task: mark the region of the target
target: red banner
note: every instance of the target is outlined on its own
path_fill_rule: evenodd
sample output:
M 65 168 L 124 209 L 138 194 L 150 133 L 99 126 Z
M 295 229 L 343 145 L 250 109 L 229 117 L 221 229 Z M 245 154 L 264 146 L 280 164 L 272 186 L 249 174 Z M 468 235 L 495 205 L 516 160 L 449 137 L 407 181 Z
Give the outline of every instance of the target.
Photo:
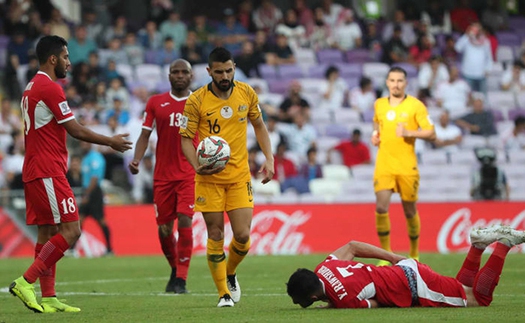
M 252 224 L 252 243 L 250 254 L 288 254 L 329 253 L 352 239 L 378 244 L 378 240 L 375 230 L 374 204 L 320 204 L 310 205 L 264 205 L 256 206 Z M 493 224 L 502 223 L 525 231 L 525 202 L 473 202 L 471 203 L 419 203 L 418 208 L 421 219 L 420 250 L 424 252 L 465 252 L 469 246 L 469 233 L 471 228 L 489 226 Z M 161 254 L 161 249 L 158 241 L 154 210 L 151 205 L 133 205 L 131 206 L 111 206 L 106 208 L 106 220 L 110 228 L 114 252 L 118 255 L 140 255 Z M 405 220 L 400 204 L 392 204 L 390 208 L 392 248 L 398 252 L 407 252 L 409 243 Z M 105 249 L 101 230 L 93 220 L 87 219 L 84 224 L 82 240 L 77 246 L 82 254 L 93 256 L 101 255 Z M 206 249 L 206 228 L 201 214 L 196 214 L 194 218 L 194 253 L 203 254 Z M 231 227 L 226 219 L 225 234 L 225 247 L 232 238 Z M 525 253 L 525 249 L 521 245 L 519 251 Z

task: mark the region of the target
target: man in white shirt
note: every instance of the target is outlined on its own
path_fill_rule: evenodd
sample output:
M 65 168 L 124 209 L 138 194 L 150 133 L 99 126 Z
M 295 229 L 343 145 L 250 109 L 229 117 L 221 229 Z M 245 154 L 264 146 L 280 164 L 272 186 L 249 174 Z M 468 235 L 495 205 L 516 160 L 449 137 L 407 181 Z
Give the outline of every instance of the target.
M 351 9 L 345 9 L 343 13 L 344 17 L 344 22 L 334 28 L 334 47 L 335 47 L 342 51 L 345 51 L 361 47 L 362 41 L 362 32 L 360 27 L 358 23 L 354 19 L 354 15 Z
M 445 64 L 442 63 L 440 57 L 435 55 L 430 58 L 429 62 L 421 65 L 418 75 L 418 83 L 420 91 L 419 98 L 424 99 L 429 97 L 433 97 L 437 90 L 439 84 L 449 81 L 449 74 Z
M 354 88 L 350 92 L 350 105 L 352 109 L 359 111 L 362 118 L 366 111 L 373 110 L 375 101 L 377 98 L 371 79 L 366 77 L 362 77 L 359 83 L 359 87 Z
M 507 68 L 502 75 L 501 82 L 501 89 L 504 91 L 511 91 L 516 93 L 525 90 L 525 71 L 523 63 L 519 60 L 515 60 L 512 67 Z
M 292 124 L 286 124 L 282 123 L 278 125 L 278 130 L 284 135 L 287 144 L 290 150 L 297 156 L 303 159 L 307 154 L 308 149 L 313 145 L 317 137 L 317 133 L 314 127 L 310 124 L 308 124 L 304 112 L 301 111 L 294 115 L 293 122 Z
M 454 124 L 450 122 L 450 115 L 448 110 L 444 110 L 440 116 L 439 123 L 435 125 L 436 139 L 433 143 L 434 147 L 447 153 L 453 153 L 459 151 L 459 145 L 462 140 L 462 133 L 460 128 Z
M 521 150 L 525 149 L 525 116 L 518 116 L 514 121 L 514 127 L 508 129 L 501 134 L 502 146 L 507 151 L 512 151 Z
M 456 66 L 449 66 L 449 81 L 440 83 L 434 96 L 439 107 L 446 109 L 450 112 L 450 117 L 453 119 L 463 115 L 468 112 L 468 106 L 471 100 L 471 89 L 467 82 L 459 78 L 459 72 Z
M 346 82 L 339 76 L 339 69 L 334 66 L 330 66 L 325 73 L 325 77 L 326 81 L 320 84 L 319 91 L 322 95 L 320 105 L 319 103 L 320 108 L 325 109 L 331 111 L 342 107 L 348 93 L 348 86 Z

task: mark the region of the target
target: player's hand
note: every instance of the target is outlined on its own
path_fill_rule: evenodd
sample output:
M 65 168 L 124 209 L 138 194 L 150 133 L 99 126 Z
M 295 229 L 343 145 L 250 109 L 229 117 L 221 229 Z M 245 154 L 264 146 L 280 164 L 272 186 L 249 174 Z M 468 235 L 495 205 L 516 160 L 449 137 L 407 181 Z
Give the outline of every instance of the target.
M 211 175 L 216 174 L 224 170 L 225 168 L 225 166 L 221 166 L 213 168 L 208 167 L 210 166 L 205 165 L 201 165 L 196 169 L 196 173 L 200 175 Z
M 406 137 L 407 135 L 407 129 L 405 129 L 404 124 L 405 123 L 398 123 L 397 125 L 396 132 L 396 136 L 401 137 Z
M 259 174 L 263 174 L 264 176 L 261 182 L 264 184 L 268 183 L 273 177 L 275 173 L 273 160 L 266 160 L 263 164 L 258 172 Z
M 131 149 L 132 147 L 132 142 L 124 139 L 130 135 L 126 133 L 127 134 L 119 134 L 112 137 L 109 146 L 114 150 L 120 152 L 124 152 Z
M 139 161 L 133 160 L 128 164 L 128 167 L 130 171 L 133 175 L 135 175 L 139 173 Z
M 372 134 L 371 138 L 371 142 L 374 146 L 378 146 L 380 142 L 380 140 L 379 133 L 376 131 L 375 130 Z

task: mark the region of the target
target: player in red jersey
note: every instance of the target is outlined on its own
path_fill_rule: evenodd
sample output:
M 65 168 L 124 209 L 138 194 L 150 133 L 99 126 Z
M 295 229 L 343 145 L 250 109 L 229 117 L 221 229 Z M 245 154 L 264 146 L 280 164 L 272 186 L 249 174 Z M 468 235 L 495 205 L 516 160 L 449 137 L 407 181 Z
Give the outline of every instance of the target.
M 137 174 L 139 170 L 139 164 L 145 153 L 153 127 L 157 130 L 158 140 L 156 148 L 156 162 L 154 172 L 154 204 L 157 215 L 158 235 L 162 250 L 172 269 L 171 276 L 165 290 L 166 292 L 187 293 L 186 282 L 193 246 L 192 222 L 194 202 L 194 181 L 195 171 L 186 159 L 181 149 L 179 128 L 186 100 L 191 93 L 189 89 L 192 78 L 192 69 L 190 63 L 182 59 L 178 59 L 171 63 L 169 73 L 169 80 L 171 84 L 171 91 L 151 97 L 147 102 L 141 134 L 137 141 L 133 160 L 129 163 L 129 168 L 132 174 Z M 174 219 L 178 219 L 178 242 L 173 234 Z M 194 145 L 198 145 L 198 138 L 194 137 Z
M 55 290 L 55 280 L 56 264 L 63 256 L 65 251 L 78 240 L 81 234 L 78 211 L 74 195 L 66 178 L 68 154 L 66 146 L 66 132 L 77 139 L 111 147 L 116 151 L 123 152 L 131 148 L 132 143 L 124 139 L 128 134 L 121 134 L 111 137 L 100 135 L 79 124 L 68 106 L 63 89 L 54 81 L 65 77 L 70 64 L 66 40 L 58 36 L 45 36 L 37 43 L 36 52 L 40 65 L 39 71 L 26 87 L 22 97 L 21 106 L 24 123 L 25 145 L 26 151 L 23 168 L 23 176 L 26 207 L 26 221 L 28 225 L 38 225 L 37 243 L 35 249 L 35 260 L 25 273 L 10 285 L 10 292 L 21 300 L 27 308 L 36 312 L 79 312 L 79 308 L 70 306 L 57 300 Z M 39 278 L 42 292 L 42 304 L 38 303 L 33 285 Z
M 472 245 L 464 262 L 455 279 L 438 274 L 426 265 L 363 242 L 352 241 L 338 249 L 325 259 L 313 272 L 307 269 L 299 269 L 291 276 L 287 285 L 287 291 L 294 303 L 306 308 L 316 301 L 324 301 L 328 303 L 327 307 L 340 308 L 407 307 L 457 307 L 488 306 L 492 301 L 493 292 L 499 280 L 506 256 L 511 247 L 525 242 L 525 231 L 518 231 L 502 225 L 489 228 L 472 230 L 470 236 Z M 376 266 L 355 261 L 354 257 L 382 259 L 391 262 L 394 266 Z M 481 256 L 486 247 L 496 241 L 493 252 L 484 266 L 480 269 Z

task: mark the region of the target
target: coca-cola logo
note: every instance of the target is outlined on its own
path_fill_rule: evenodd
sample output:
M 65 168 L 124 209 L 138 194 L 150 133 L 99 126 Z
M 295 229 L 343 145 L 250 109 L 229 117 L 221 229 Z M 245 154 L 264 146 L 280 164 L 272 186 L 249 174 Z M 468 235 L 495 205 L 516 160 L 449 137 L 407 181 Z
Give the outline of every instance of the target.
M 464 252 L 468 250 L 470 246 L 470 232 L 472 228 L 488 227 L 500 224 L 509 226 L 516 229 L 525 229 L 525 209 L 515 217 L 505 219 L 495 218 L 488 220 L 483 218 L 473 221 L 471 218 L 471 210 L 468 208 L 461 208 L 450 215 L 443 224 L 437 236 L 437 248 L 440 253 L 459 252 Z M 525 253 L 525 247 L 522 245 L 516 247 L 520 252 Z
M 262 255 L 269 254 L 279 254 L 284 255 L 289 254 L 310 253 L 310 247 L 303 244 L 305 234 L 297 229 L 311 218 L 311 214 L 298 210 L 290 214 L 279 210 L 264 210 L 254 215 L 252 221 L 251 244 L 250 253 Z M 196 253 L 202 253 L 206 251 L 207 235 L 206 224 L 202 217 L 195 214 L 193 223 L 194 249 Z M 225 249 L 233 238 L 233 233 L 228 221 L 226 221 L 224 231 Z

